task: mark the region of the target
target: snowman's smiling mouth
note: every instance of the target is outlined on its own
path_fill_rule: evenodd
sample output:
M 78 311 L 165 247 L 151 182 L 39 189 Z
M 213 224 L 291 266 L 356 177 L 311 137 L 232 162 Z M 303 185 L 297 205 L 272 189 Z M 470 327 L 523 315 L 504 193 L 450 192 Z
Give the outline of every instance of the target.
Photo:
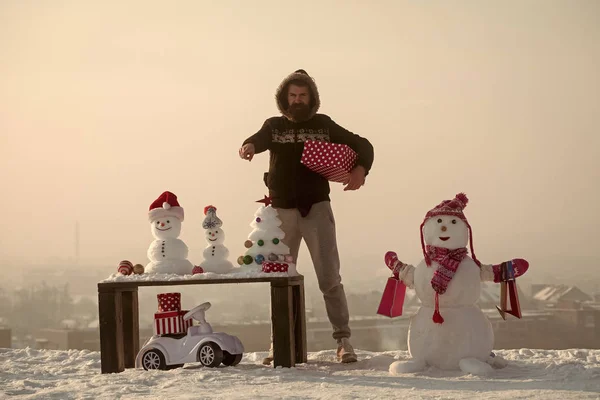
M 439 237 L 440 240 L 445 241 L 449 240 L 451 238 L 449 237 Z
M 165 229 L 156 228 L 157 230 L 162 231 L 166 231 L 171 229 L 173 227 L 169 227 Z
M 218 239 L 214 238 L 216 239 L 209 239 L 211 238 L 207 239 L 210 241 L 215 241 Z

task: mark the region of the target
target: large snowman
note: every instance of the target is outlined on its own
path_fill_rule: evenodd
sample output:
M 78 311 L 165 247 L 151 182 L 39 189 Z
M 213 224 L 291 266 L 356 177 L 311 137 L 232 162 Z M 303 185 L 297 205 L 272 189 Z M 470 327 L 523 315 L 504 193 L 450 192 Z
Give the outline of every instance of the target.
M 193 265 L 188 259 L 188 247 L 183 241 L 179 239 L 184 218 L 184 210 L 178 203 L 176 194 L 166 191 L 159 196 L 151 205 L 149 209 L 148 217 L 151 224 L 151 232 L 155 239 L 148 248 L 147 255 L 150 261 L 145 269 L 145 273 L 186 275 L 192 273 Z
M 452 200 L 445 200 L 427 213 L 421 227 L 421 241 L 424 258 L 416 267 L 399 262 L 395 252 L 388 252 L 385 258 L 387 266 L 410 288 L 414 288 L 422 306 L 410 321 L 408 344 L 411 360 L 394 362 L 389 369 L 390 373 L 395 374 L 423 371 L 428 365 L 448 370 L 460 369 L 464 372 L 479 375 L 486 375 L 492 370 L 492 366 L 499 367 L 506 365 L 504 360 L 493 356 L 494 335 L 491 324 L 476 303 L 480 296 L 482 281 L 500 282 L 502 278 L 501 265 L 482 265 L 474 254 L 471 228 L 463 212 L 469 199 L 461 192 Z M 521 275 L 528 269 L 528 263 L 520 258 L 511 261 L 515 268 L 515 278 Z M 472 258 L 467 255 L 467 241 L 470 246 Z
M 231 272 L 235 266 L 228 260 L 229 254 L 229 250 L 224 246 L 225 234 L 222 228 L 223 223 L 216 213 L 216 207 L 211 205 L 204 208 L 205 218 L 202 225 L 205 230 L 205 235 L 207 242 L 207 246 L 204 250 L 203 254 L 204 260 L 200 265 L 204 272 L 212 272 L 221 274 Z

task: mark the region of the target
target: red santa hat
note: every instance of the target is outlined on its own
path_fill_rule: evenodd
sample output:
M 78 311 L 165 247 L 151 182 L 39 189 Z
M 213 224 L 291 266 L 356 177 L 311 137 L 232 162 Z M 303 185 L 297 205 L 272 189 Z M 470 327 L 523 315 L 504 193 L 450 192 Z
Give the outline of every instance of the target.
M 149 210 L 148 216 L 150 221 L 151 222 L 159 218 L 168 217 L 175 217 L 182 221 L 184 220 L 184 210 L 179 204 L 177 200 L 177 196 L 171 192 L 165 191 L 150 205 Z
M 469 232 L 469 238 L 471 254 L 473 259 L 479 266 L 481 265 L 479 261 L 476 257 L 473 248 L 473 239 L 472 230 L 463 211 L 469 201 L 467 197 L 464 193 L 458 193 L 453 200 L 445 200 L 429 211 L 427 213 L 420 227 L 421 243 L 425 260 L 428 266 L 431 266 L 431 261 L 426 252 L 423 234 L 423 228 L 426 221 L 433 217 L 442 215 L 447 216 L 453 216 L 460 219 L 467 225 Z

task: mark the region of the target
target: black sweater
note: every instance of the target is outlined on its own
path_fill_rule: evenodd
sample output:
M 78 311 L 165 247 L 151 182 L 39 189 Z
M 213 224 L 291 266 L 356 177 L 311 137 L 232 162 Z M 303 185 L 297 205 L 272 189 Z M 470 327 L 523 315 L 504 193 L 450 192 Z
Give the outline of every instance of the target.
M 374 157 L 373 147 L 368 140 L 347 130 L 334 122 L 331 118 L 323 114 L 317 114 L 307 121 L 295 123 L 283 116 L 268 118 L 259 131 L 244 141 L 243 144 L 253 143 L 256 154 L 269 150 L 270 154 L 269 172 L 264 174 L 264 180 L 269 192 L 274 207 L 283 208 L 297 208 L 303 216 L 307 215 L 312 205 L 318 202 L 330 200 L 329 196 L 330 190 L 329 183 L 325 178 L 309 169 L 300 162 L 304 146 L 304 142 L 308 140 L 317 140 L 348 145 L 357 153 L 357 165 L 364 166 L 367 175 L 372 165 Z

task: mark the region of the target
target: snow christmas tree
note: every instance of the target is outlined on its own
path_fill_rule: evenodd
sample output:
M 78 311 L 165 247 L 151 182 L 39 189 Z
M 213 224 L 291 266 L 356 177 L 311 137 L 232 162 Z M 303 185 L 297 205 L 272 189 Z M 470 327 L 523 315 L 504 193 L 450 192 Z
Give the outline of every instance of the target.
M 255 212 L 253 220 L 250 225 L 253 229 L 245 243 L 247 250 L 244 255 L 240 256 L 237 261 L 246 270 L 260 271 L 269 273 L 276 272 L 285 272 L 291 275 L 296 273 L 293 257 L 289 253 L 290 249 L 283 241 L 285 234 L 280 227 L 281 223 L 276 209 L 271 206 L 271 201 L 269 197 L 265 196 L 262 200 L 256 201 L 264 204 Z

